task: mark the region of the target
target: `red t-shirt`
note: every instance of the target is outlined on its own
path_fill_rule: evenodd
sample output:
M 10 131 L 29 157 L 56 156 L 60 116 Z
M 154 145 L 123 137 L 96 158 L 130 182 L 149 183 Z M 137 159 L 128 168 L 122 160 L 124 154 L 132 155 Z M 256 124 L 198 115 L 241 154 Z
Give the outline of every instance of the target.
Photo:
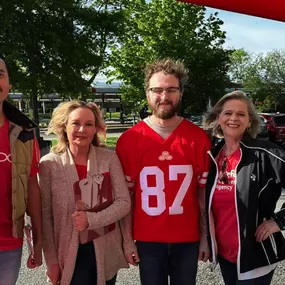
M 206 182 L 209 164 L 207 153 L 210 147 L 210 142 L 207 135 L 204 131 L 187 120 L 183 120 L 167 139 L 163 139 L 151 128 L 143 121 L 139 123 L 123 134 L 118 140 L 116 150 L 121 161 L 123 168 L 130 190 L 134 192 L 133 232 L 135 240 L 153 242 L 165 242 L 169 243 L 182 242 L 191 242 L 198 241 L 200 237 L 199 228 L 199 205 L 197 195 L 197 186 L 204 187 Z
M 237 214 L 235 201 L 236 197 L 236 169 L 241 157 L 241 152 L 239 147 L 234 153 L 227 157 L 226 174 L 228 178 L 228 183 L 221 182 L 218 180 L 213 197 L 212 204 L 212 209 L 214 217 L 215 223 L 216 238 L 218 247 L 218 254 L 225 258 L 227 260 L 236 264 L 237 258 L 239 245 L 238 240 L 238 233 Z M 221 172 L 222 165 L 225 158 L 223 149 L 220 153 L 217 159 L 217 163 Z
M 12 165 L 10 147 L 9 137 L 8 133 L 9 129 L 9 122 L 5 118 L 3 126 L 0 127 L 0 193 L 0 251 L 7 250 L 11 250 L 22 247 L 23 242 L 23 238 L 14 238 L 12 235 L 12 169 Z M 37 174 L 39 171 L 39 148 L 36 138 L 34 142 L 32 165 L 30 173 L 30 177 Z
M 85 179 L 87 176 L 87 165 L 83 165 L 75 164 L 77 171 L 79 179 L 80 180 Z

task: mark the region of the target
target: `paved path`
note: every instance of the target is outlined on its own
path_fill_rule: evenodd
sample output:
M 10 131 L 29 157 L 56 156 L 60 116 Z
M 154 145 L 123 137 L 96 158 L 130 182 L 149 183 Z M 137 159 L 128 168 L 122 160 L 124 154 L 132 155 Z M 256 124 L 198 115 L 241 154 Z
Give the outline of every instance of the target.
M 31 270 L 27 269 L 25 263 L 27 259 L 27 250 L 25 245 L 24 248 L 22 262 L 22 266 L 17 284 L 18 285 L 42 285 L 47 284 L 45 276 L 45 264 L 40 268 L 35 270 Z M 210 263 L 199 263 L 198 269 L 197 280 L 197 285 L 218 285 L 223 284 L 220 272 L 218 265 L 212 273 L 210 267 Z M 117 280 L 117 285 L 140 285 L 139 278 L 138 270 L 136 267 L 132 267 L 127 270 L 120 270 Z M 271 285 L 280 285 L 285 284 L 285 262 L 282 262 L 277 268 Z M 279 208 L 285 201 L 285 197 L 284 193 L 279 201 L 277 208 Z

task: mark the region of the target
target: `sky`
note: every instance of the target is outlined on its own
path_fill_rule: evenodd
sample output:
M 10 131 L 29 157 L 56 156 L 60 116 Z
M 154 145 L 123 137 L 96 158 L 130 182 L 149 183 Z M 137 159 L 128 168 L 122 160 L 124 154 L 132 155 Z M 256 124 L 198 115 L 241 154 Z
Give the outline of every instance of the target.
M 207 8 L 207 14 L 218 12 L 218 16 L 224 23 L 222 26 L 222 30 L 226 31 L 227 39 L 226 38 L 225 48 L 244 48 L 245 50 L 256 54 L 261 53 L 265 54 L 276 49 L 285 49 L 285 23 L 241 14 L 219 10 L 217 9 Z M 105 80 L 105 76 L 99 75 L 96 79 L 100 81 L 101 80 Z
M 271 51 L 275 49 L 285 49 L 285 23 L 251 16 L 214 9 L 207 8 L 207 13 L 213 13 L 217 11 L 219 13 L 218 17 L 225 22 L 221 29 L 227 32 L 227 39 L 224 47 L 243 48 L 247 51 L 255 53 L 266 53 Z

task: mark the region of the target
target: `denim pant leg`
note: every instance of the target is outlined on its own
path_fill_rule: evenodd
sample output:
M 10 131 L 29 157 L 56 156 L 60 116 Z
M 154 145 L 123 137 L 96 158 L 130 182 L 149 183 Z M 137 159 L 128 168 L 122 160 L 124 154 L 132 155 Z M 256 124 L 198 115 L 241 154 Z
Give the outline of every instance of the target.
M 144 285 L 168 285 L 168 244 L 166 243 L 148 242 L 144 242 L 136 241 L 138 252 L 140 259 L 139 267 L 141 284 Z
M 18 277 L 21 264 L 22 248 L 16 248 L 18 249 L 4 251 L 0 251 L 0 285 L 15 285 Z
M 238 280 L 237 275 L 237 267 L 236 263 L 234 263 L 230 262 L 223 258 L 223 257 L 219 256 L 218 258 L 225 285 L 270 285 L 274 272 L 274 270 L 263 276 L 257 278 L 246 280 Z
M 189 243 L 173 243 L 169 245 L 169 265 L 170 285 L 196 285 L 196 280 L 198 261 L 199 246 L 199 242 L 191 242 Z

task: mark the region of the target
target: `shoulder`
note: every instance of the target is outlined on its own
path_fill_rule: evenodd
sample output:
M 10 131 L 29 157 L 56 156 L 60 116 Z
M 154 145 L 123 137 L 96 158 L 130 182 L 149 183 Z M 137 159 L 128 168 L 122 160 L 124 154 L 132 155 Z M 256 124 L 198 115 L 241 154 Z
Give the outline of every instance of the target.
M 115 158 L 116 156 L 117 158 L 117 156 L 114 150 L 111 150 L 104 146 L 99 147 L 95 146 L 94 147 L 94 148 L 99 159 L 106 159 L 111 160 Z
M 58 162 L 60 161 L 60 157 L 61 155 L 53 153 L 54 152 L 51 152 L 45 155 L 40 159 L 40 163 L 51 162 Z
M 181 124 L 181 132 L 186 135 L 190 137 L 188 138 L 195 141 L 198 140 L 200 141 L 198 142 L 202 142 L 203 140 L 208 143 L 210 142 L 210 140 L 209 136 L 204 129 L 187 120 L 188 119 L 184 119 Z
M 123 145 L 128 144 L 129 147 L 130 145 L 130 144 L 141 137 L 142 134 L 145 134 L 147 127 L 146 123 L 142 121 L 141 121 L 126 131 L 120 136 L 118 140 L 117 145 L 121 147 Z
M 285 150 L 281 147 L 267 140 L 265 140 L 252 138 L 248 140 L 243 142 L 242 141 L 243 146 L 250 150 L 261 153 L 264 153 L 264 155 L 268 156 L 271 158 L 275 158 L 285 162 Z

